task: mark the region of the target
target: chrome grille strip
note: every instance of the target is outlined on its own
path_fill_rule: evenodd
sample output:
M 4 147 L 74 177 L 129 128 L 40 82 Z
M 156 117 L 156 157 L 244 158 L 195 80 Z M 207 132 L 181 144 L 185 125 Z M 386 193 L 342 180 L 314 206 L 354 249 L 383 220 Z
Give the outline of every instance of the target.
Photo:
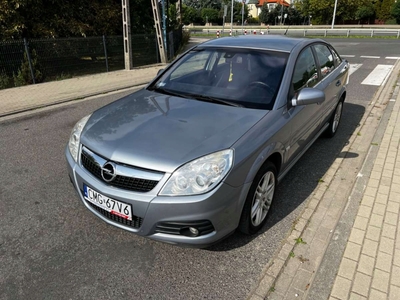
M 160 181 L 164 175 L 163 173 L 140 169 L 133 167 L 128 167 L 119 163 L 116 163 L 116 174 L 121 176 L 134 178 L 141 179 L 156 181 Z M 101 168 L 108 160 L 107 160 L 96 154 L 84 146 L 82 146 L 82 150 L 87 154 L 86 156 L 95 164 Z

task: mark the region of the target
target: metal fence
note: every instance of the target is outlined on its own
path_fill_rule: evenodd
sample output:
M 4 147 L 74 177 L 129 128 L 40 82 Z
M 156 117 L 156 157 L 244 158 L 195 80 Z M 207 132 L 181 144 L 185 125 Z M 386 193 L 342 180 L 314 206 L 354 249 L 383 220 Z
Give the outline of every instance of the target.
M 172 60 L 179 50 L 182 44 L 183 37 L 182 28 L 181 26 L 180 28 L 172 31 L 168 34 L 168 59 L 171 60 Z
M 40 39 L 9 41 L 0 41 L 0 89 L 19 85 L 49 81 L 96 73 L 119 70 L 124 68 L 124 49 L 122 36 L 102 36 L 100 37 L 74 38 Z M 160 62 L 155 34 L 132 35 L 132 48 L 133 68 Z M 182 33 L 180 29 L 169 34 L 169 41 L 171 58 L 175 55 L 182 41 Z
M 394 28 L 338 28 L 332 29 L 324 27 L 319 28 L 307 27 L 309 28 L 283 27 L 280 26 L 268 28 L 265 26 L 261 26 L 253 27 L 247 26 L 242 28 L 234 28 L 232 35 L 241 35 L 246 34 L 250 35 L 259 34 L 265 34 L 286 35 L 296 37 L 305 37 L 309 36 L 326 37 L 349 37 L 347 38 L 356 37 L 369 37 L 373 38 L 388 37 L 398 39 L 400 38 L 400 29 Z M 226 28 L 223 32 L 221 28 L 204 28 L 200 27 L 192 28 L 189 27 L 184 30 L 189 31 L 192 36 L 200 35 L 203 36 L 205 35 L 213 38 L 217 37 L 230 36 L 230 30 Z

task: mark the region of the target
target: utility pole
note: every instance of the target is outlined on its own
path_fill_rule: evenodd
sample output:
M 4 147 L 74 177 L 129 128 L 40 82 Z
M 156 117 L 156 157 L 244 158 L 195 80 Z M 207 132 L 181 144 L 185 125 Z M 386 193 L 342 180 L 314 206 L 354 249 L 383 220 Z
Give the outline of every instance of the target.
M 245 0 L 243 0 L 242 3 L 242 35 L 243 33 L 244 27 L 243 29 L 244 23 L 244 12 Z
M 231 5 L 231 32 L 233 35 L 233 8 L 234 0 L 232 0 Z
M 177 12 L 176 18 L 179 25 L 183 24 L 182 23 L 182 0 L 178 0 L 176 3 L 176 14 Z
M 167 45 L 166 28 L 166 22 L 165 5 L 165 0 L 161 0 L 162 8 L 162 23 L 163 35 L 163 39 L 164 43 L 165 51 L 167 51 Z
M 222 34 L 224 34 L 225 19 L 227 15 L 227 5 L 224 5 L 224 10 L 223 21 Z
M 125 70 L 131 70 L 133 66 L 131 44 L 132 46 L 131 33 L 130 15 L 129 4 L 129 0 L 122 0 L 122 7 L 123 29 L 124 52 Z
M 334 29 L 335 19 L 336 12 L 337 6 L 337 0 L 335 0 L 334 10 L 333 14 L 333 18 L 332 22 L 331 29 Z
M 157 0 L 151 0 L 152 8 L 156 31 L 156 35 L 159 52 L 162 64 L 163 63 L 167 63 L 167 59 L 166 50 L 163 37 L 163 32 L 161 26 L 159 9 L 158 2 Z M 121 0 L 124 1 L 126 0 Z

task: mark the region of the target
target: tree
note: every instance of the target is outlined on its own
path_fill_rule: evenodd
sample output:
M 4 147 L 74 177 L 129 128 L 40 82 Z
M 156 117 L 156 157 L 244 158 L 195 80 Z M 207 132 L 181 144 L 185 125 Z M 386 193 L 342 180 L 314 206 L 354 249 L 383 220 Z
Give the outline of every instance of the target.
M 56 0 L 0 0 L 0 39 L 41 38 L 64 37 L 111 35 L 118 35 L 122 34 L 122 19 L 121 0 L 93 0 L 89 1 L 85 0 L 64 1 Z M 154 31 L 154 22 L 150 0 L 126 0 L 130 1 L 131 27 L 131 33 L 146 33 Z M 169 3 L 175 3 L 177 0 L 169 0 Z
M 373 5 L 372 4 L 361 6 L 356 12 L 356 17 L 359 21 L 360 22 L 365 21 L 367 20 L 369 25 L 369 20 L 373 17 L 375 13 Z
M 202 20 L 204 23 L 209 22 L 218 22 L 219 18 L 219 10 L 211 8 L 203 8 L 201 11 L 201 16 Z
M 299 11 L 302 16 L 309 16 L 310 14 L 310 0 L 295 0 L 294 3 L 294 5 L 295 9 Z
M 12 38 L 17 39 L 25 37 L 30 38 L 55 37 L 81 36 L 111 34 L 119 34 L 122 32 L 121 9 L 121 4 L 119 0 L 106 0 L 102 1 L 98 0 L 90 1 L 79 0 L 71 1 L 43 0 L 0 0 L 0 39 L 8 39 Z
M 395 2 L 394 1 L 396 0 L 382 0 L 381 3 L 380 10 L 378 16 L 379 19 L 385 21 L 389 20 L 391 18 L 391 14 L 392 8 Z
M 313 23 L 320 24 L 330 24 L 332 21 L 335 0 L 298 0 L 295 2 L 295 6 L 301 13 L 304 16 L 312 15 Z M 370 0 L 348 0 L 346 1 L 338 1 L 335 23 L 350 21 L 357 19 L 356 14 L 360 7 L 364 6 L 368 6 L 373 2 Z
M 261 11 L 259 15 L 259 19 L 261 23 L 267 24 L 271 23 L 269 21 L 269 14 L 268 4 L 266 3 L 264 3 L 261 9 Z
M 400 1 L 398 1 L 393 5 L 391 13 L 393 18 L 395 18 L 397 24 L 400 24 Z
M 183 24 L 187 25 L 191 23 L 200 23 L 201 21 L 201 17 L 198 9 L 185 5 L 184 3 L 182 6 L 182 20 Z

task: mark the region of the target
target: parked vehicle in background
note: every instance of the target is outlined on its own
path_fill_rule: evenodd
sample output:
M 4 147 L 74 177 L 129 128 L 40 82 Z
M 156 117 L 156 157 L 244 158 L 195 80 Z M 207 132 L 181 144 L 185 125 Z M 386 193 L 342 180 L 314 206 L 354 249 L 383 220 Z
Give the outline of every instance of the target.
M 298 39 L 279 36 L 240 36 L 212 40 L 196 46 L 169 65 L 145 88 L 100 109 L 85 117 L 75 125 L 65 152 L 71 180 L 85 206 L 97 216 L 108 223 L 145 237 L 169 243 L 197 247 L 205 247 L 222 239 L 237 229 L 248 234 L 253 234 L 262 228 L 275 195 L 276 185 L 319 136 L 323 133 L 331 137 L 335 135 L 339 125 L 349 77 L 349 63 L 343 60 L 331 45 L 320 39 Z

